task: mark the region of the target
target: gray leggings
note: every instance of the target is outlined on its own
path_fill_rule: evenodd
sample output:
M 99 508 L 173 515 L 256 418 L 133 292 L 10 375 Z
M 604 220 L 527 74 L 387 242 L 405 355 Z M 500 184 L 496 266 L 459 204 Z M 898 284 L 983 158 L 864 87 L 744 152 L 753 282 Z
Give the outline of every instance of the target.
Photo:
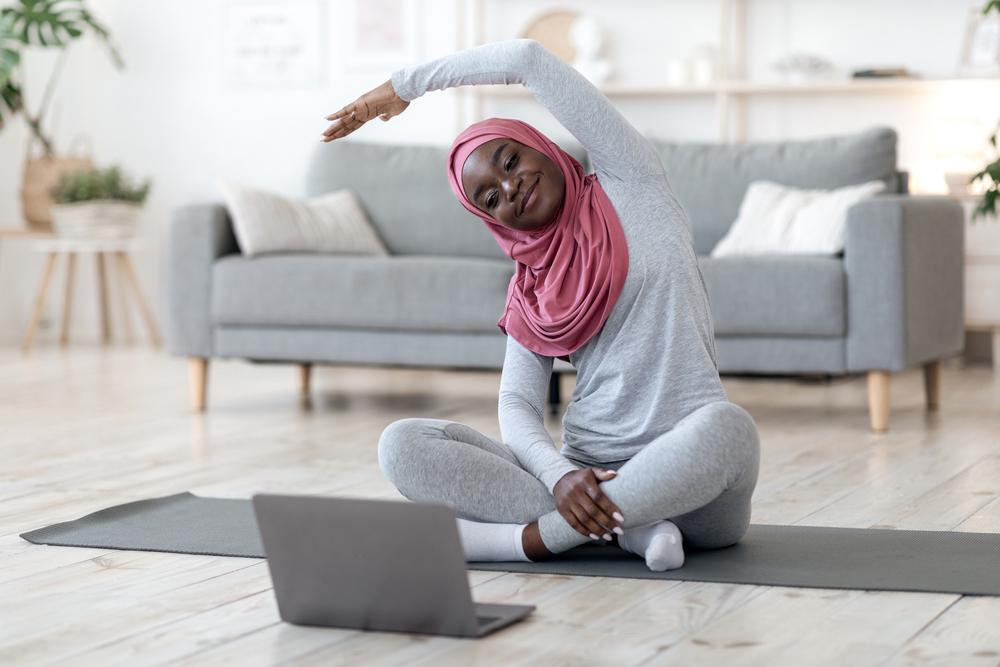
M 733 545 L 744 536 L 750 523 L 751 501 L 759 470 L 759 438 L 754 420 L 743 408 L 725 400 L 704 405 L 679 421 L 673 429 L 652 441 L 630 459 L 598 465 L 619 471 L 616 478 L 599 483 L 605 495 L 621 509 L 624 529 L 669 518 L 681 531 L 686 547 L 710 549 Z M 379 467 L 403 496 L 413 501 L 440 503 L 451 506 L 460 518 L 484 522 L 525 524 L 538 520 L 541 538 L 548 550 L 556 554 L 592 540 L 578 532 L 556 511 L 554 499 L 541 481 L 520 466 L 513 452 L 506 446 L 461 423 L 442 419 L 408 418 L 395 421 L 383 431 L 378 444 Z M 581 468 L 592 466 L 570 459 Z

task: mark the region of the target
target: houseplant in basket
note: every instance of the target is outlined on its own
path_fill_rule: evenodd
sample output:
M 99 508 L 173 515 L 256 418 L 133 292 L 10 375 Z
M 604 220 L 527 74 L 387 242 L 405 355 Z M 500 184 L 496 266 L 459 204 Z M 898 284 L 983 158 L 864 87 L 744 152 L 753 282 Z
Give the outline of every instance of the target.
M 83 169 L 63 174 L 57 184 L 50 193 L 56 203 L 50 208 L 54 231 L 63 236 L 78 238 L 127 238 L 134 234 L 142 207 L 151 185 L 148 179 L 143 184 L 134 184 L 124 175 L 118 166 L 112 166 L 105 169 Z
M 94 34 L 108 49 L 114 64 L 121 69 L 124 64 L 107 30 L 90 12 L 81 0 L 19 0 L 0 8 L 0 131 L 5 123 L 19 113 L 23 115 L 31 133 L 26 153 L 21 192 L 21 200 L 24 216 L 30 226 L 43 229 L 49 227 L 51 221 L 49 209 L 52 203 L 48 193 L 63 172 L 91 166 L 90 158 L 61 156 L 56 153 L 51 135 L 42 127 L 54 87 L 65 63 L 68 44 L 87 33 Z M 57 48 L 62 50 L 45 86 L 41 101 L 35 114 L 28 109 L 20 69 L 22 54 L 29 47 Z M 36 144 L 41 145 L 42 155 L 33 155 Z

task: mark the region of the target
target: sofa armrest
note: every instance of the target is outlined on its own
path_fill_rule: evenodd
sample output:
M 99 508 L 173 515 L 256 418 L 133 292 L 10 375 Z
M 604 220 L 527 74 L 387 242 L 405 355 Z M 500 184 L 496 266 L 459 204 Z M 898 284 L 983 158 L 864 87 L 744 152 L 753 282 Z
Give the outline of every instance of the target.
M 167 338 L 167 349 L 171 354 L 211 358 L 213 351 L 211 312 L 211 281 L 213 264 L 218 257 L 239 251 L 226 208 L 222 204 L 191 204 L 176 208 L 173 212 L 169 235 L 168 278 L 170 323 Z
M 880 195 L 857 203 L 848 210 L 844 257 L 847 280 L 848 317 L 846 358 L 849 371 L 885 370 L 900 371 L 923 362 L 960 353 L 964 344 L 963 324 L 964 308 L 964 211 L 958 202 L 945 196 Z

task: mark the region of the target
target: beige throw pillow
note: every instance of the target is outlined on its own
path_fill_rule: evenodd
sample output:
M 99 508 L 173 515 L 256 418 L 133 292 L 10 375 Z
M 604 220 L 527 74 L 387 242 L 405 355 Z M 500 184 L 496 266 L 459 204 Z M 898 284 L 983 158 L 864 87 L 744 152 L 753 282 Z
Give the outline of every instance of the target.
M 220 181 L 218 185 L 230 215 L 241 252 L 246 256 L 283 252 L 306 252 L 375 255 L 389 255 L 388 251 L 351 191 L 346 189 L 304 200 L 286 197 L 261 189 Z

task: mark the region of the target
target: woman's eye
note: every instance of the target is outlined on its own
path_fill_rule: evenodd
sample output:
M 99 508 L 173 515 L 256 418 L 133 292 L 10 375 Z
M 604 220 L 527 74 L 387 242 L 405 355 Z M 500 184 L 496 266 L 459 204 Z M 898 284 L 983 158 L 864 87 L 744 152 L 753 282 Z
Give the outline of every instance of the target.
M 517 154 L 512 154 L 505 164 L 506 171 L 509 171 L 514 165 L 517 161 Z M 486 201 L 487 208 L 492 208 L 497 200 L 493 196 L 489 196 Z

